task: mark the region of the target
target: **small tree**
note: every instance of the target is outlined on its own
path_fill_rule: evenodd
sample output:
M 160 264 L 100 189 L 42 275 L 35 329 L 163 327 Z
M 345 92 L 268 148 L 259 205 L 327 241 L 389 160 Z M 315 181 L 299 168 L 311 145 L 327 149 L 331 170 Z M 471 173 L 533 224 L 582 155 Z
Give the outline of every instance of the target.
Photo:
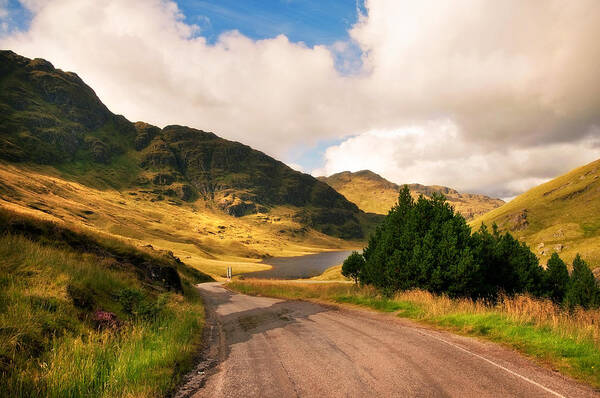
M 595 307 L 599 305 L 600 290 L 592 272 L 585 262 L 581 258 L 578 253 L 573 262 L 573 270 L 567 289 L 565 297 L 565 301 L 569 307 L 580 306 L 587 309 L 591 307 Z
M 354 251 L 343 263 L 341 272 L 343 276 L 352 278 L 356 284 L 358 280 L 360 274 L 364 267 L 365 263 L 364 257 L 360 254 L 358 252 Z
M 551 257 L 548 261 L 546 270 L 544 274 L 544 290 L 546 295 L 556 303 L 562 303 L 569 283 L 569 274 L 566 265 L 557 253 L 553 253 Z

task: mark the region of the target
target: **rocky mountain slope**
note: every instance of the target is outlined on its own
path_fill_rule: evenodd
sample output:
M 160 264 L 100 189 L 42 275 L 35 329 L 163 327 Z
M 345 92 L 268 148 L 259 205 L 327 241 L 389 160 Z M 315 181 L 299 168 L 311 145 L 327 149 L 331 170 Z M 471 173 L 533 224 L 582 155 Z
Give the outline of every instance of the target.
M 329 186 L 308 175 L 297 172 L 280 162 L 245 145 L 220 138 L 212 133 L 181 126 L 168 126 L 162 129 L 142 122 L 131 123 L 122 116 L 111 113 L 90 88 L 76 74 L 55 69 L 48 61 L 22 57 L 10 51 L 1 51 L 0 56 L 0 160 L 22 164 L 48 165 L 60 171 L 62 176 L 94 188 L 111 188 L 149 196 L 155 201 L 167 200 L 179 204 L 201 202 L 236 217 L 268 212 L 279 206 L 294 208 L 292 218 L 301 224 L 330 235 L 345 238 L 362 238 L 364 234 L 361 223 L 365 216 L 358 208 Z
M 319 177 L 320 180 L 328 184 L 364 211 L 381 214 L 386 214 L 392 206 L 396 203 L 400 186 L 385 179 L 379 175 L 369 170 L 354 172 L 347 171 L 335 174 L 328 177 Z M 462 193 L 450 188 L 436 185 L 428 186 L 417 184 L 408 184 L 411 192 L 414 197 L 422 195 L 429 197 L 435 192 L 443 194 L 452 205 L 468 220 L 485 213 L 504 204 L 504 201 L 478 194 Z
M 509 231 L 531 246 L 543 262 L 547 261 L 551 254 L 556 251 L 569 263 L 578 251 L 593 269 L 600 266 L 600 159 L 536 187 L 519 196 L 510 202 L 472 221 L 471 226 L 478 227 L 482 222 L 488 225 L 496 222 L 501 229 Z M 599 269 L 595 273 L 600 276 Z

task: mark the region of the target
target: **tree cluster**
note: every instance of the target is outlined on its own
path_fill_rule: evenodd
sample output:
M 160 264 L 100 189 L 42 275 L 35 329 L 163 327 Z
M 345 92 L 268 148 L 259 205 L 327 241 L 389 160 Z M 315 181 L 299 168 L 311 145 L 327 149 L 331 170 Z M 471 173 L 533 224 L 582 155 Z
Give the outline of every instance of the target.
M 372 236 L 362 254 L 355 252 L 343 263 L 342 273 L 360 283 L 374 286 L 385 294 L 392 294 L 397 291 L 417 288 L 454 297 L 486 298 L 493 299 L 501 292 L 508 294 L 526 293 L 539 297 L 548 297 L 559 303 L 564 302 L 570 306 L 594 307 L 600 305 L 600 289 L 590 269 L 578 254 L 573 263 L 573 273 L 569 275 L 566 265 L 555 252 L 550 259 L 546 270 L 540 266 L 538 259 L 525 243 L 519 242 L 509 233 L 500 233 L 495 224 L 490 232 L 484 224 L 473 235 L 465 219 L 450 206 L 442 195 L 434 194 L 431 199 L 420 196 L 415 202 L 406 185 L 400 192 L 398 201 Z

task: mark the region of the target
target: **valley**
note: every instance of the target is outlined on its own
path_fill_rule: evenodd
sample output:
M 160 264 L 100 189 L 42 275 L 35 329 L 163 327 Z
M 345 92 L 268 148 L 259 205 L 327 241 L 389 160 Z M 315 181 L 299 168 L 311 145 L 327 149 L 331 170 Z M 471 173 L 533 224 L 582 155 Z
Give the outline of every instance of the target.
M 0 338 L 0 387 L 11 396 L 108 396 L 308 396 L 392 394 L 446 396 L 594 396 L 599 385 L 598 361 L 600 288 L 588 266 L 600 277 L 599 160 L 522 194 L 509 203 L 480 194 L 462 193 L 446 186 L 410 184 L 404 188 L 368 170 L 316 178 L 297 171 L 265 153 L 207 131 L 175 124 L 160 127 L 112 113 L 77 74 L 56 69 L 49 61 L 0 50 Z M 556 251 L 569 265 L 554 257 L 556 268 L 542 268 Z M 551 366 L 579 381 L 550 372 Z M 493 232 L 475 232 L 483 222 Z M 226 281 L 228 267 L 233 269 L 233 279 Z M 485 343 L 456 334 L 491 340 Z M 491 343 L 503 343 L 517 352 Z
M 123 239 L 136 246 L 150 245 L 159 249 L 170 250 L 190 265 L 215 276 L 224 276 L 227 266 L 234 266 L 236 274 L 269 269 L 260 260 L 270 256 L 292 256 L 330 250 L 358 248 L 379 219 L 378 215 L 364 213 L 329 186 L 308 175 L 297 172 L 276 160 L 243 144 L 222 139 L 211 133 L 176 125 L 161 129 L 143 122 L 131 123 L 121 116 L 111 113 L 76 74 L 55 69 L 47 60 L 24 58 L 10 51 L 2 51 L 0 75 L 0 144 L 0 203 L 8 209 Z
M 0 164 L 0 204 L 7 209 L 123 240 L 128 243 L 139 247 L 150 245 L 156 249 L 170 250 L 187 264 L 214 276 L 225 276 L 227 266 L 232 266 L 236 274 L 270 269 L 269 265 L 261 264 L 262 259 L 269 256 L 281 257 L 315 253 L 321 251 L 360 248 L 360 241 L 346 241 L 307 228 L 293 219 L 293 215 L 296 210 L 292 207 L 280 207 L 267 214 L 258 214 L 241 217 L 234 217 L 201 202 L 194 205 L 155 200 L 155 195 L 134 191 L 119 191 L 112 189 L 95 189 L 76 182 L 63 179 L 56 170 L 49 167 L 35 166 L 28 167 Z

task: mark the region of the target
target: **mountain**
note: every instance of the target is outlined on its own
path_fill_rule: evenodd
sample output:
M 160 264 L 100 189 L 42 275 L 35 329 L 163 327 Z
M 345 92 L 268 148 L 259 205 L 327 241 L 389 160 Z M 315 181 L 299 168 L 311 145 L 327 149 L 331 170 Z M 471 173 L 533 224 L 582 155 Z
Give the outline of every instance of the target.
M 269 268 L 259 263 L 262 257 L 308 254 L 326 249 L 358 247 L 380 217 L 365 213 L 328 185 L 308 175 L 293 170 L 280 161 L 240 143 L 223 139 L 212 133 L 183 126 L 172 125 L 161 128 L 142 122 L 132 123 L 122 116 L 112 113 L 75 73 L 59 70 L 46 60 L 25 58 L 10 51 L 0 51 L 0 206 L 15 212 L 127 240 L 130 244 L 172 251 L 188 263 L 214 275 L 224 275 L 227 266 L 233 265 L 236 273 Z
M 358 219 L 360 210 L 332 188 L 308 175 L 294 171 L 283 163 L 245 145 L 220 138 L 212 133 L 173 124 L 162 129 L 142 122 L 131 123 L 122 116 L 111 113 L 91 89 L 76 74 L 55 69 L 49 62 L 41 59 L 27 59 L 9 51 L 1 51 L 0 57 L 0 159 L 11 162 L 54 166 L 60 170 L 68 170 L 93 187 L 109 186 L 121 189 L 138 189 L 155 194 L 156 198 L 176 198 L 182 201 L 193 202 L 199 199 L 237 217 L 268 212 L 271 208 L 284 205 L 299 208 L 294 217 L 302 223 L 328 234 L 345 238 L 362 238 L 364 233 Z M 113 166 L 111 175 L 92 179 L 85 172 L 100 165 Z M 114 174 L 116 166 L 128 164 L 126 173 Z M 73 173 L 77 167 L 83 172 Z
M 357 204 L 359 208 L 366 212 L 381 214 L 386 214 L 392 206 L 396 203 L 400 186 L 385 179 L 379 175 L 369 170 L 354 172 L 347 171 L 335 174 L 328 177 L 318 177 L 318 179 L 328 184 L 352 202 Z M 485 213 L 503 204 L 504 201 L 478 194 L 460 193 L 453 189 L 437 185 L 429 186 L 418 184 L 407 184 L 414 198 L 422 195 L 429 197 L 435 192 L 443 194 L 451 205 L 468 220 Z
M 517 197 L 510 202 L 472 221 L 472 227 L 479 227 L 483 221 L 487 226 L 495 222 L 501 230 L 507 230 L 532 247 L 544 263 L 554 251 L 559 252 L 562 257 L 570 262 L 578 251 L 593 268 L 600 266 L 600 159 L 534 188 Z

